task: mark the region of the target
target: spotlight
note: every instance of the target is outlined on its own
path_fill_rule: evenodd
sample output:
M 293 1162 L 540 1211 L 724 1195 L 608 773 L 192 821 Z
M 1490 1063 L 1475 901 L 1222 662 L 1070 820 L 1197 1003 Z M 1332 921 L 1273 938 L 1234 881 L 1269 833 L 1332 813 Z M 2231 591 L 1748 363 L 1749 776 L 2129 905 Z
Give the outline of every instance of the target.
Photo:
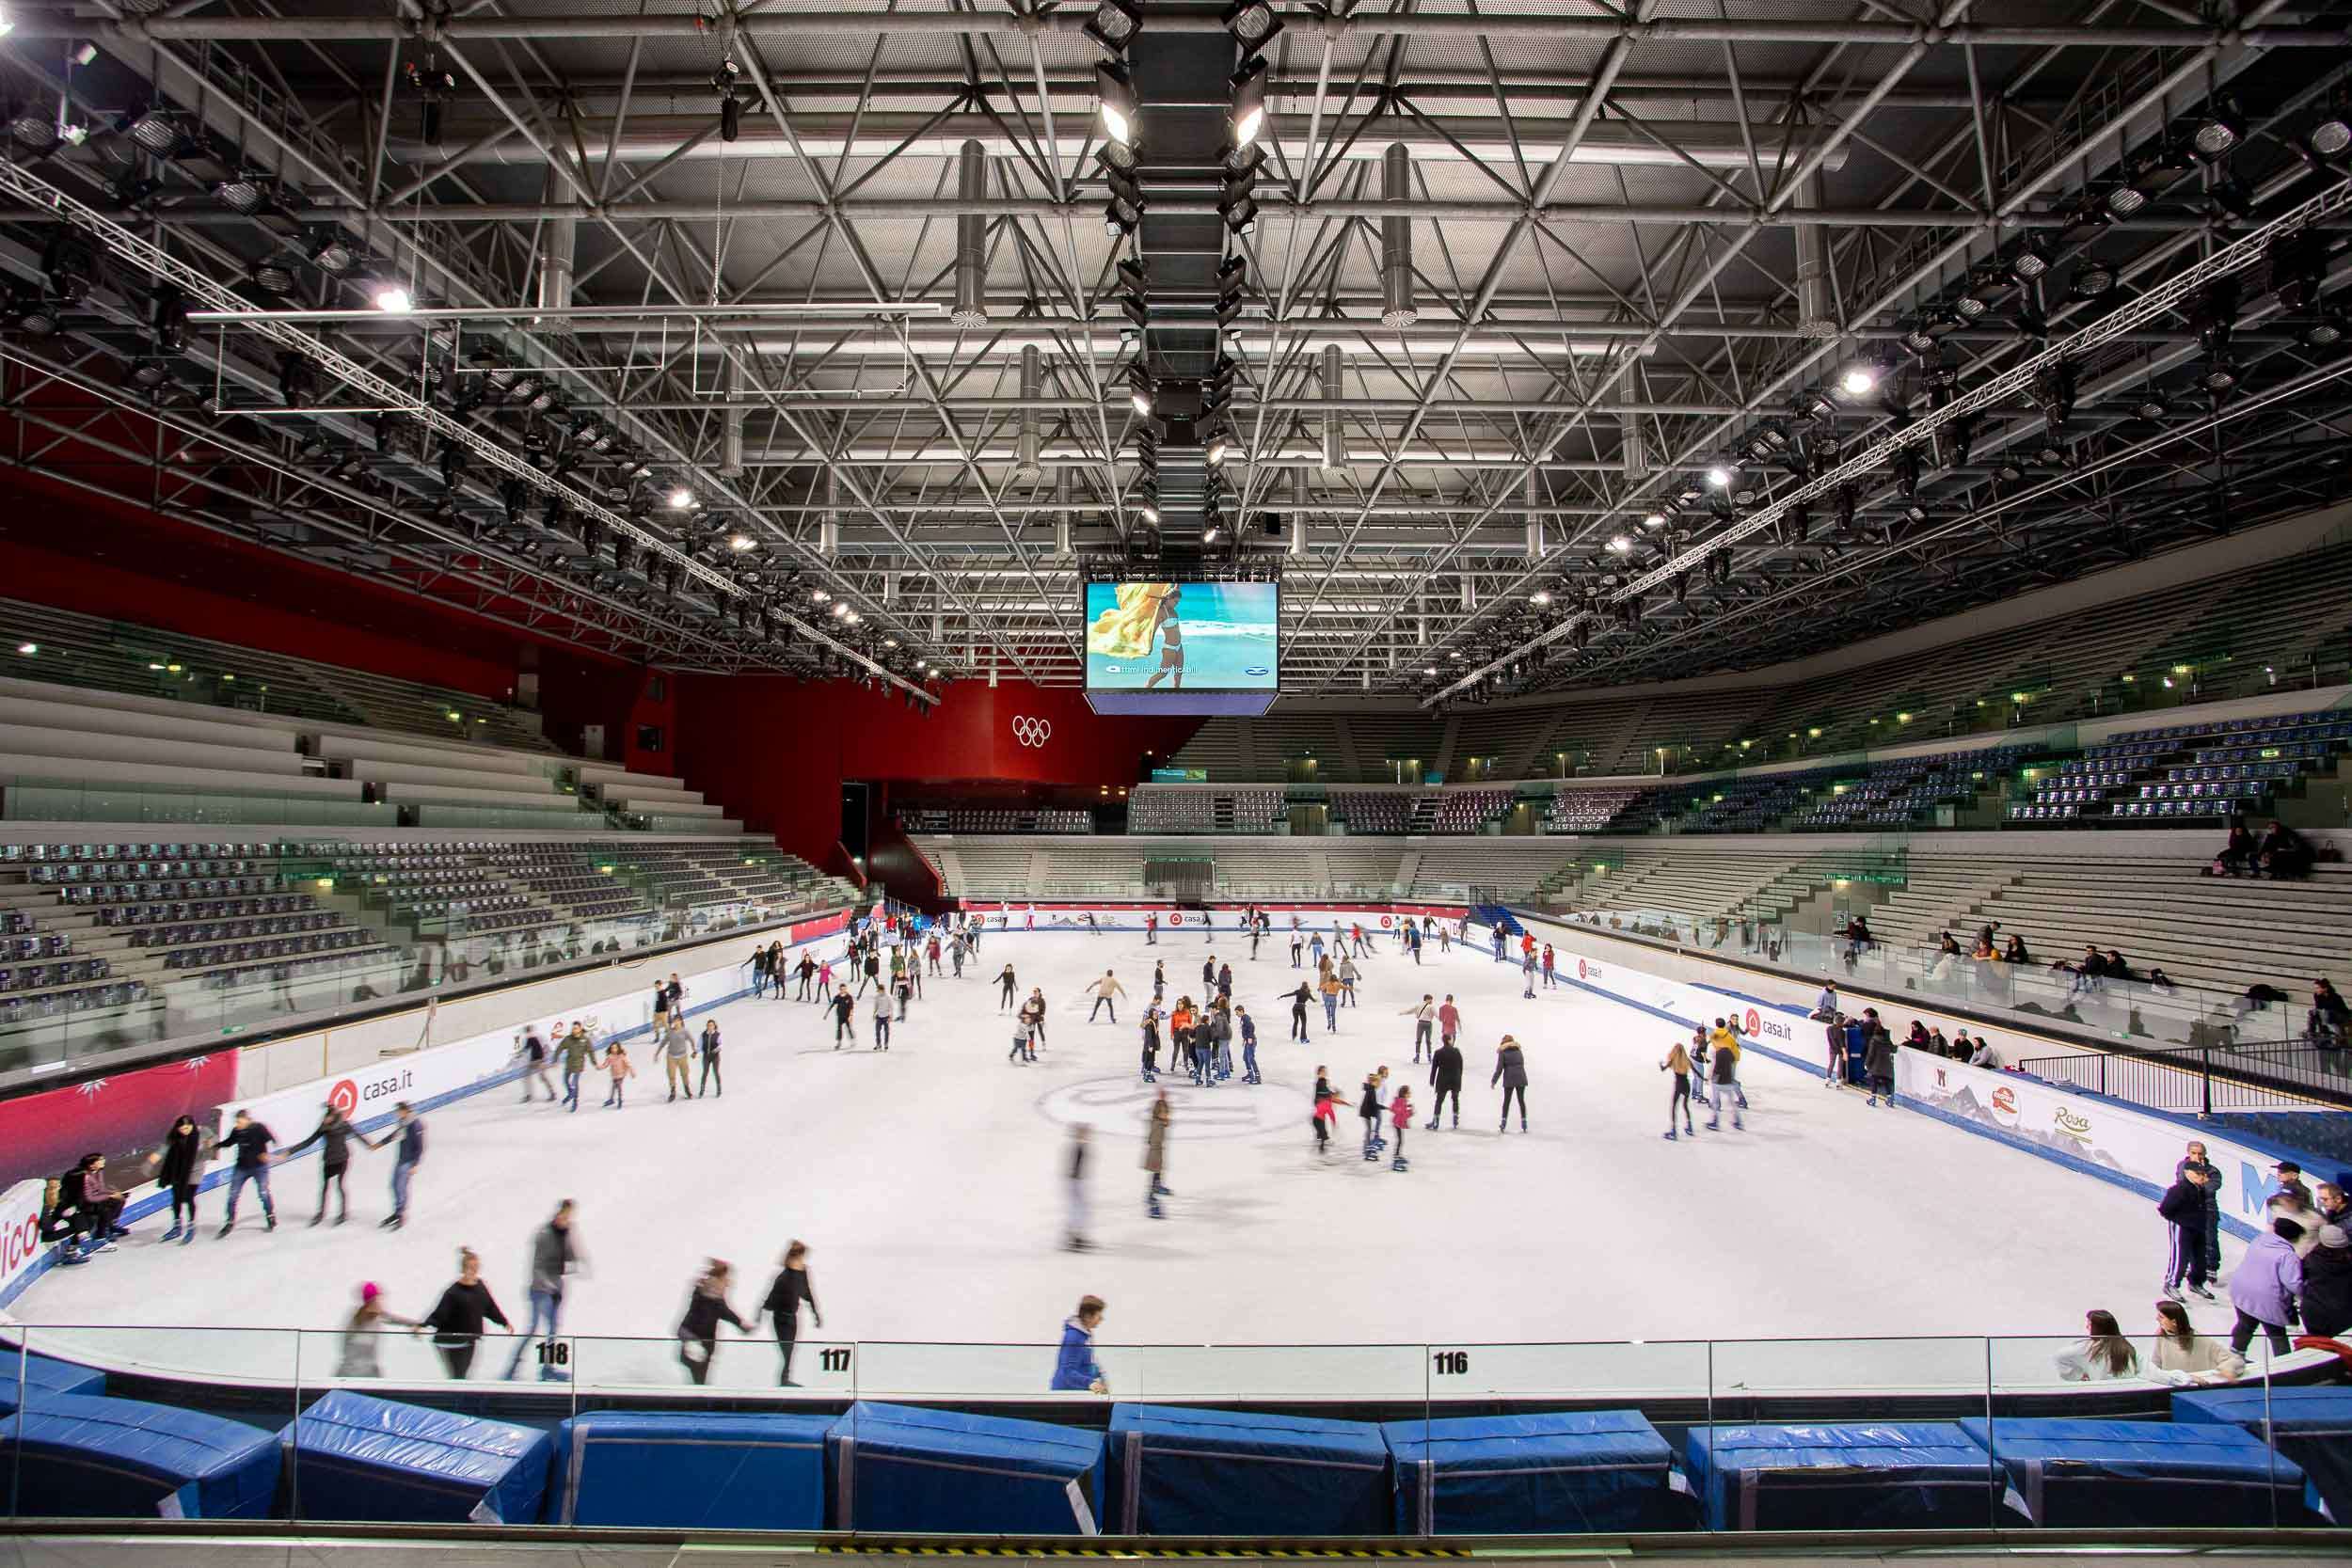
M 1856 499 L 1851 485 L 1839 487 L 1836 493 L 1835 502 L 1836 526 L 1840 532 L 1850 535 L 1855 531 L 1856 522 Z
M 668 495 L 666 504 L 671 510 L 685 510 L 693 506 L 694 497 L 690 487 L 679 486 L 673 489 Z
M 144 151 L 160 158 L 175 158 L 195 146 L 183 120 L 172 111 L 151 105 L 130 113 L 118 121 L 117 128 Z
M 351 269 L 356 263 L 357 256 L 353 248 L 335 231 L 326 230 L 315 235 L 305 253 L 312 264 L 329 275 L 340 275 Z
M 2106 208 L 2114 216 L 2120 218 L 2132 216 L 2145 206 L 2149 198 L 2148 190 L 2126 179 L 2109 187 L 2103 198 Z
M 373 296 L 372 303 L 375 309 L 386 314 L 406 314 L 413 307 L 413 301 L 407 290 L 394 282 L 379 288 Z
M 2343 317 L 2330 312 L 2304 324 L 2297 331 L 2297 341 L 2304 347 L 2319 350 L 2331 350 L 2339 347 L 2344 339 L 2345 325 Z
M 2240 379 L 2238 371 L 2230 357 L 2225 355 L 2214 356 L 2202 375 L 2202 384 L 2207 391 L 2218 396 L 2234 389 Z
M 2297 142 L 2297 150 L 2309 160 L 2324 166 L 2343 159 L 2347 151 L 2352 151 L 2352 117 L 2340 103 L 2306 130 Z
M 9 135 L 19 150 L 26 159 L 37 159 L 52 153 L 65 143 L 54 118 L 44 112 L 29 108 L 12 119 Z
M 1977 418 L 1967 417 L 1954 420 L 1948 427 L 1953 466 L 1965 467 L 1970 462 L 1979 424 Z
M 2118 274 L 2113 267 L 2085 257 L 2077 264 L 2070 282 L 2070 292 L 2077 300 L 2090 300 L 2101 297 L 2112 292 L 2118 283 Z
M 1662 530 L 1666 525 L 1668 519 L 1662 512 L 1652 511 L 1645 514 L 1641 520 L 1641 525 L 1644 529 L 1654 532 Z
M 1220 430 L 1210 437 L 1205 447 L 1205 463 L 1211 467 L 1220 467 L 1227 457 L 1229 450 L 1229 436 Z
M 2030 283 L 2047 273 L 2051 260 L 2051 249 L 2048 240 L 2038 232 L 2024 237 L 2010 259 L 2008 269 L 2010 277 L 2021 284 Z
M 2062 469 L 2069 467 L 2069 452 L 2065 446 L 2054 438 L 2045 436 L 2032 454 L 2036 463 L 2044 468 Z
M 1104 131 L 1112 141 L 1132 147 L 1138 138 L 1139 110 L 1131 77 L 1124 66 L 1113 61 L 1100 61 L 1096 67 L 1097 91 Z
M 2192 313 L 2192 320 L 2197 329 L 2201 347 L 2207 356 L 2225 356 L 2230 348 L 2239 300 L 2238 290 L 2234 280 L 2224 278 L 2209 286 Z
M 56 330 L 58 324 L 56 312 L 38 293 L 28 291 L 11 291 L 7 308 L 7 321 L 13 329 L 34 338 L 48 337 Z
M 1230 179 L 1222 188 L 1217 203 L 1217 210 L 1227 228 L 1237 237 L 1246 236 L 1253 231 L 1259 208 L 1248 189 L 1255 182 L 1253 173 L 1244 183 Z
M 1901 498 L 1908 500 L 1915 497 L 1920 478 L 1919 455 L 1915 449 L 1906 447 L 1898 451 L 1893 460 L 1892 467 L 1897 491 Z
M 2272 240 L 2267 254 L 2270 280 L 2282 309 L 2292 312 L 2309 311 L 2315 303 L 2322 284 L 2329 246 L 2325 234 L 2305 229 Z
M 2165 419 L 2170 411 L 2169 403 L 2162 393 L 2152 389 L 2142 394 L 2133 406 L 2133 412 L 2137 418 L 2150 421 L 2159 421 Z
M 2228 156 L 2245 137 L 2246 121 L 2233 100 L 2224 97 L 2216 100 L 2193 121 L 2189 133 L 2190 147 L 2196 157 L 2211 164 Z
M 2026 472 L 2024 467 L 2013 458 L 2004 458 L 1996 466 L 1994 470 L 1996 478 L 2005 483 L 2014 483 L 2023 480 Z
M 1633 540 L 1629 536 L 1622 533 L 1611 536 L 1607 546 L 1612 552 L 1622 556 L 1629 553 L 1633 547 Z
M 1105 165 L 1105 177 L 1108 193 L 1104 211 L 1106 232 L 1117 238 L 1131 234 L 1138 228 L 1147 207 L 1139 182 L 1133 171 Z
M 1719 490 L 1729 489 L 1735 477 L 1734 471 L 1726 466 L 1719 464 L 1706 468 L 1704 477 L 1708 485 Z
M 732 144 L 739 137 L 742 102 L 736 94 L 742 68 L 731 56 L 722 60 L 711 83 L 719 97 L 721 140 Z
M 2060 362 L 2046 369 L 2035 378 L 2031 393 L 2051 425 L 2062 427 L 2071 420 L 2076 401 L 2078 372 L 2071 362 Z
M 252 171 L 240 171 L 218 182 L 214 188 L 215 196 L 231 211 L 243 214 L 258 213 L 268 201 L 266 176 Z
M 1138 259 L 1123 258 L 1116 264 L 1118 304 L 1138 333 L 1148 328 L 1150 320 L 1148 264 Z
M 54 232 L 44 251 L 43 267 L 50 295 L 66 308 L 77 308 L 86 300 L 101 276 L 100 255 L 90 242 L 75 231 L 62 227 Z
M 1246 259 L 1236 253 L 1221 261 L 1216 270 L 1217 295 L 1216 316 L 1219 329 L 1230 328 L 1243 310 L 1245 302 L 1247 264 Z
M 1106 51 L 1115 55 L 1123 55 L 1141 26 L 1141 11 L 1134 0 L 1099 0 L 1090 18 L 1081 30 L 1087 36 L 1093 39 Z
M 1874 362 L 1861 361 L 1848 367 L 1841 374 L 1838 388 L 1849 398 L 1857 399 L 1867 396 L 1877 388 L 1883 376 L 1883 369 Z
M 278 384 L 281 403 L 288 407 L 307 406 L 315 400 L 316 373 L 310 362 L 298 354 L 289 351 L 280 355 L 278 360 Z
M 253 287 L 265 293 L 283 295 L 293 292 L 296 280 L 291 268 L 275 261 L 264 261 L 255 264 L 249 276 L 249 279 Z
M 1149 417 L 1152 412 L 1155 397 L 1155 389 L 1152 380 L 1141 366 L 1131 369 L 1129 376 L 1130 398 L 1135 413 L 1140 417 Z
M 161 385 L 168 377 L 168 367 L 163 363 L 152 359 L 142 359 L 135 364 L 130 373 L 131 382 L 141 388 L 151 389 Z
M 1221 23 L 1246 53 L 1255 53 L 1283 30 L 1283 24 L 1267 0 L 1236 0 L 1221 13 Z
M 1245 61 L 1230 79 L 1231 105 L 1229 119 L 1235 148 L 1246 148 L 1253 144 L 1263 127 L 1265 119 L 1265 83 L 1267 65 L 1263 56 L 1253 55 Z

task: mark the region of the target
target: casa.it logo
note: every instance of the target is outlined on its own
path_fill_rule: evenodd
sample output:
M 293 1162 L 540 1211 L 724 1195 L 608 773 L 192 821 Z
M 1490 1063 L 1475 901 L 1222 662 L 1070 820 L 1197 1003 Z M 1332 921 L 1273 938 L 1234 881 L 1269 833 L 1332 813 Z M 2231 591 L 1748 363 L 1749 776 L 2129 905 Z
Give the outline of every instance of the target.
M 1050 738 L 1052 731 L 1049 721 L 1025 715 L 1016 715 L 1011 721 L 1011 732 L 1021 745 L 1034 749 L 1043 747 Z
M 1168 921 L 1171 926 L 1181 926 L 1184 921 L 1184 915 L 1181 912 L 1173 912 L 1168 917 Z
M 1760 1016 L 1756 1009 L 1750 1008 L 1745 1011 L 1743 1022 L 1744 1031 L 1752 1037 L 1760 1035 Z
M 327 1101 L 338 1113 L 347 1118 L 351 1117 L 357 1110 L 359 1098 L 356 1083 L 348 1078 L 337 1082 L 328 1093 Z
M 1578 961 L 1577 970 L 1580 979 L 1588 977 L 1588 967 L 1585 959 L 1580 958 Z
M 2016 1102 L 2013 1091 L 2009 1085 L 1995 1087 L 1991 1097 L 1992 1108 L 1998 1114 L 2013 1117 L 2016 1113 Z
M 1379 925 L 1385 928 L 1391 927 L 1393 923 L 1393 916 L 1385 914 L 1379 918 Z

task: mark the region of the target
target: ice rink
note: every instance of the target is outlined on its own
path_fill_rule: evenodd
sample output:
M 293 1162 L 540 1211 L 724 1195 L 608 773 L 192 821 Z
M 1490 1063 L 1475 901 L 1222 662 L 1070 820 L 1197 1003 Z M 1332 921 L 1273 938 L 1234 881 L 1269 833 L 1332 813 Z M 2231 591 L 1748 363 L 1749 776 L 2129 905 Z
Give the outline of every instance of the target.
M 666 1104 L 656 1069 L 636 1080 L 626 1110 L 601 1109 L 601 1078 L 575 1115 L 501 1088 L 433 1112 L 407 1227 L 388 1234 L 389 1152 L 358 1155 L 351 1223 L 310 1227 L 318 1166 L 308 1157 L 277 1172 L 280 1228 L 264 1235 L 251 1202 L 236 1234 L 216 1241 L 222 1197 L 207 1193 L 196 1244 L 159 1245 L 165 1217 L 144 1219 L 117 1253 L 41 1278 L 14 1308 L 27 1323 L 339 1327 L 361 1281 L 379 1281 L 395 1311 L 423 1314 L 469 1243 L 507 1313 L 522 1318 L 528 1238 L 562 1196 L 576 1196 L 590 1272 L 573 1286 L 564 1327 L 580 1335 L 647 1337 L 642 1374 L 675 1384 L 667 1340 L 704 1258 L 734 1260 L 738 1309 L 755 1308 L 787 1239 L 806 1240 L 827 1339 L 1046 1343 L 1083 1291 L 1109 1300 L 1104 1345 L 1549 1341 L 2077 1333 L 2085 1307 L 2105 1307 L 2144 1339 L 2164 1259 L 2164 1231 L 2149 1200 L 1906 1110 L 1873 1109 L 1806 1072 L 1750 1053 L 1747 1127 L 1665 1142 L 1663 1052 L 1682 1032 L 1654 1016 L 1567 987 L 1522 1000 L 1518 972 L 1462 950 L 1417 967 L 1388 942 L 1365 963 L 1360 1006 L 1290 1044 L 1282 991 L 1297 981 L 1279 931 L 1254 964 L 1232 937 L 992 933 L 964 979 L 931 978 L 887 1052 L 832 1047 L 829 1020 L 813 1005 L 745 999 L 723 1007 L 724 1095 Z M 1175 1105 L 1167 1219 L 1144 1214 L 1136 1027 L 1155 957 L 1168 961 L 1170 995 L 1198 994 L 1208 951 L 1234 963 L 1237 999 L 1261 1020 L 1263 1086 L 1169 1085 Z M 1366 1071 L 1385 1064 L 1426 1103 L 1404 1009 L 1426 991 L 1459 999 L 1469 1069 L 1461 1131 L 1411 1132 L 1409 1173 L 1360 1160 L 1352 1101 Z M 1067 1124 L 1080 1119 L 1097 1131 L 1090 1192 L 1098 1252 L 1062 1251 Z M 1037 1066 L 1008 1065 L 1010 1026 L 991 976 L 1007 961 L 1051 1003 L 1047 1047 Z M 1527 1048 L 1533 1132 L 1497 1135 L 1494 1044 L 1508 1030 Z M 1352 1100 L 1330 1158 L 1312 1151 L 1308 1092 L 1319 1063 Z M 1128 990 L 1118 1023 L 1089 1023 L 1082 987 L 1110 968 Z M 125 1335 L 159 1360 L 220 1359 L 191 1341 Z M 765 1345 L 725 1352 L 748 1381 L 773 1377 Z M 387 1370 L 432 1373 L 426 1352 L 405 1342 Z M 2196 1306 L 2201 1328 L 2227 1331 L 2227 1304 Z M 490 1345 L 475 1375 L 496 1374 L 503 1347 Z

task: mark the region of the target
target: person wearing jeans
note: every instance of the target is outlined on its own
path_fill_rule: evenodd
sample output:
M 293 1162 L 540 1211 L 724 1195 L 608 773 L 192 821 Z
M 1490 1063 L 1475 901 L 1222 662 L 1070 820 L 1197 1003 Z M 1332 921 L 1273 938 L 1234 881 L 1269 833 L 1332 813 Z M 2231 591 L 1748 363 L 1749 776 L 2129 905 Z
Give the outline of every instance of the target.
M 580 1267 L 583 1258 L 571 1232 L 575 1203 L 567 1197 L 559 1204 L 549 1221 L 534 1235 L 529 1287 L 529 1316 L 504 1375 L 508 1380 L 516 1376 L 533 1338 L 554 1341 L 559 1332 L 565 1276 Z M 562 1381 L 569 1379 L 553 1359 L 543 1355 L 540 1375 L 546 1381 Z
M 393 1209 L 390 1215 L 379 1225 L 381 1228 L 398 1229 L 404 1225 L 413 1174 L 424 1152 L 424 1126 L 407 1101 L 396 1103 L 397 1132 L 369 1142 L 370 1148 L 380 1148 L 389 1143 L 398 1142 L 390 1181 Z
M 230 1133 L 219 1141 L 219 1148 L 233 1152 L 234 1160 L 223 1224 L 218 1234 L 225 1237 L 234 1227 L 240 1192 L 248 1180 L 258 1188 L 267 1228 L 275 1229 L 276 1222 L 268 1178 L 274 1136 L 267 1126 L 253 1119 L 247 1111 L 240 1109 L 235 1115 Z
M 2232 1337 L 2233 1349 L 2245 1354 L 2258 1327 L 2265 1333 L 2272 1356 L 2284 1356 L 2291 1350 L 2286 1325 L 2296 1314 L 2296 1302 L 2302 1290 L 2302 1268 L 2295 1244 L 2303 1236 L 2303 1226 L 2284 1215 L 2272 1220 L 2269 1232 L 2255 1237 L 2230 1280 L 2230 1299 L 2236 1312 Z

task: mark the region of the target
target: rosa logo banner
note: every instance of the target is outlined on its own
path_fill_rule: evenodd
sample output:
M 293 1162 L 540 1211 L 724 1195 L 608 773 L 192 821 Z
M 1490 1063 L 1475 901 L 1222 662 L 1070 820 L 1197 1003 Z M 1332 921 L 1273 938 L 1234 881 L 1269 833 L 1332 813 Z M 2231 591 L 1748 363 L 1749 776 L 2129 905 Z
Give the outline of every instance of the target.
M 1011 721 L 1012 735 L 1021 745 L 1030 748 L 1042 748 L 1051 736 L 1052 727 L 1048 721 L 1025 715 L 1016 715 Z

